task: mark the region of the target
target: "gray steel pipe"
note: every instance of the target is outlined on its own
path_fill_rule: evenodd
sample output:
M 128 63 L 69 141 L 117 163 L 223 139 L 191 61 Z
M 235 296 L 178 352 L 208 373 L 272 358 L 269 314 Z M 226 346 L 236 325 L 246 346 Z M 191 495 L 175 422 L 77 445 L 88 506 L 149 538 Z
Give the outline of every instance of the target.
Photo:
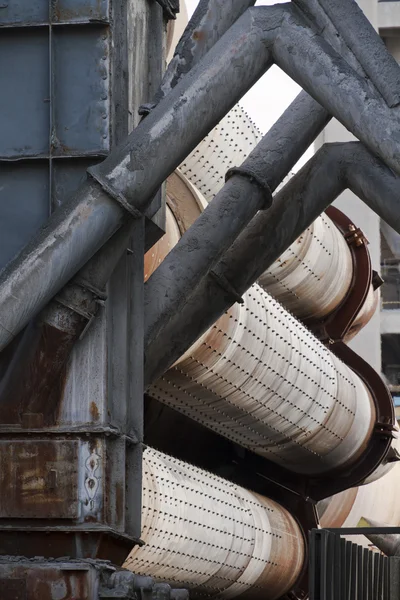
M 400 170 L 398 162 L 399 112 L 369 95 L 369 88 L 327 44 L 306 25 L 297 9 L 289 4 L 270 7 L 250 8 L 171 93 L 128 138 L 125 144 L 114 151 L 105 162 L 89 171 L 101 184 L 101 188 L 92 182 L 83 186 L 69 203 L 54 213 L 47 226 L 3 272 L 0 278 L 0 349 L 10 341 L 22 328 L 79 269 L 121 225 L 125 216 L 124 208 L 131 212 L 144 211 L 158 187 L 204 136 L 252 85 L 271 64 L 270 46 L 279 65 L 292 76 L 351 131 L 395 170 Z
M 207 277 L 202 280 L 183 308 L 166 326 L 157 338 L 147 345 L 145 365 L 145 385 L 153 383 L 235 302 L 235 298 L 217 282 L 226 280 L 238 295 L 242 295 L 330 204 L 348 187 L 384 219 L 397 213 L 396 221 L 391 220 L 392 226 L 400 233 L 400 212 L 397 207 L 400 190 L 400 178 L 358 142 L 325 145 L 289 182 L 275 197 L 271 208 L 258 214 L 214 268 L 217 277 Z
M 170 93 L 183 76 L 187 74 L 206 54 L 247 9 L 255 4 L 255 0 L 200 0 L 198 5 L 187 26 L 175 50 L 174 55 L 168 66 L 163 78 L 160 88 L 155 98 L 155 104 Z
M 147 344 L 156 338 L 162 328 L 178 313 L 201 280 L 216 263 L 223 253 L 234 241 L 258 210 L 270 200 L 269 195 L 274 190 L 321 131 L 329 119 L 326 111 L 302 91 L 295 100 L 260 142 L 242 165 L 243 172 L 252 174 L 253 179 L 237 175 L 232 176 L 190 228 L 182 237 L 179 243 L 145 284 L 145 339 Z
M 296 4 L 307 10 L 313 15 L 320 12 L 318 6 L 324 11 L 338 32 L 341 38 L 351 50 L 368 76 L 382 95 L 389 107 L 396 107 L 400 102 L 400 68 L 393 56 L 388 52 L 383 41 L 377 34 L 375 30 L 355 0 L 295 0 Z M 324 38 L 326 33 L 322 32 Z
M 389 108 L 382 99 L 371 94 L 369 84 L 349 67 L 348 63 L 329 47 L 324 39 L 306 26 L 301 11 L 290 4 L 280 5 L 283 10 L 279 30 L 274 36 L 273 54 L 276 62 L 282 69 L 372 151 L 397 172 L 400 173 L 399 153 L 400 119 L 400 108 Z M 260 27 L 267 14 L 267 10 L 259 15 Z
M 266 70 L 271 64 L 271 56 L 267 47 L 268 33 L 259 28 L 254 13 L 247 11 L 208 54 L 130 135 L 123 146 L 113 151 L 100 167 L 91 169 L 91 175 L 101 181 L 101 186 L 91 180 L 81 187 L 69 202 L 55 212 L 46 225 L 26 248 L 3 271 L 0 278 L 0 349 L 5 347 L 27 323 L 89 259 L 125 221 L 131 211 L 137 216 L 145 211 L 155 192 L 164 180 Z

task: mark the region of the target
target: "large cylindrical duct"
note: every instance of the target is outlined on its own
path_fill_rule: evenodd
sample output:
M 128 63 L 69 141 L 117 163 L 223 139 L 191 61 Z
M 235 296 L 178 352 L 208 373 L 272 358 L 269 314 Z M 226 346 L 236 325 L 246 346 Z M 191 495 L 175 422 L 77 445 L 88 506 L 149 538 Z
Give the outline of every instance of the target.
M 149 389 L 150 395 L 245 447 L 298 473 L 319 474 L 354 462 L 367 445 L 375 423 L 375 408 L 368 389 L 358 376 L 329 351 L 299 322 L 259 286 L 253 286 L 245 295 L 243 305 L 235 304 L 209 331 L 205 333 L 165 375 Z
M 138 574 L 145 574 L 170 583 L 175 587 L 189 588 L 192 597 L 216 596 L 227 598 L 240 597 L 252 599 L 274 600 L 281 597 L 293 588 L 302 571 L 305 555 L 303 535 L 296 521 L 284 508 L 272 501 L 213 475 L 151 449 L 147 447 L 143 456 L 143 486 L 142 535 L 145 545 L 132 551 L 124 566 Z
M 326 215 L 322 215 L 303 233 L 259 279 L 259 284 L 278 300 L 289 310 L 299 318 L 303 320 L 324 318 L 339 306 L 345 298 L 352 284 L 353 272 L 353 262 L 351 253 L 346 241 L 338 229 Z
M 299 473 L 316 474 L 354 462 L 368 443 L 375 421 L 374 405 L 366 386 L 354 372 L 341 362 L 262 288 L 256 285 L 245 294 L 243 306 L 236 304 L 207 332 L 193 346 L 149 391 L 152 396 L 243 446 Z M 167 185 L 169 227 L 162 243 L 157 245 L 145 256 L 146 277 L 159 264 L 178 239 L 204 207 L 204 200 L 180 173 L 175 173 Z M 327 253 L 320 254 L 316 261 L 319 272 L 318 285 L 331 265 L 335 284 L 328 288 L 340 303 L 349 279 L 344 277 L 345 285 L 341 286 L 336 274 L 352 266 L 346 242 L 327 216 L 322 218 L 304 235 L 297 246 L 313 256 L 317 255 L 316 248 L 324 248 L 324 233 L 345 266 Z M 297 272 L 303 279 L 305 271 L 303 262 Z

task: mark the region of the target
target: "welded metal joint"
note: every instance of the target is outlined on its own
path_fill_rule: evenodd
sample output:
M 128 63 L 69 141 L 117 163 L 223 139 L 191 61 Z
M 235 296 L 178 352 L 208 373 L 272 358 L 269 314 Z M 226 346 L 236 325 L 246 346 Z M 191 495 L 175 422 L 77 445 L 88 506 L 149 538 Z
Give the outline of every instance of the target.
M 262 189 L 266 196 L 264 205 L 260 208 L 263 210 L 267 209 L 271 207 L 273 201 L 273 197 L 272 192 L 267 182 L 266 178 L 261 177 L 256 171 L 249 167 L 245 166 L 238 167 L 234 167 L 228 170 L 225 177 L 225 181 L 228 181 L 231 177 L 235 175 L 243 177 L 247 179 L 252 183 L 258 187 Z
M 119 192 L 112 186 L 108 183 L 106 178 L 101 176 L 99 173 L 91 168 L 90 167 L 87 171 L 88 176 L 96 181 L 101 187 L 105 193 L 121 205 L 133 218 L 138 219 L 142 218 L 144 216 L 143 213 L 130 203 L 121 192 Z
M 210 275 L 224 291 L 228 293 L 228 294 L 235 302 L 240 304 L 244 304 L 244 300 L 241 295 L 237 292 L 230 282 L 228 281 L 226 277 L 218 273 L 211 269 Z

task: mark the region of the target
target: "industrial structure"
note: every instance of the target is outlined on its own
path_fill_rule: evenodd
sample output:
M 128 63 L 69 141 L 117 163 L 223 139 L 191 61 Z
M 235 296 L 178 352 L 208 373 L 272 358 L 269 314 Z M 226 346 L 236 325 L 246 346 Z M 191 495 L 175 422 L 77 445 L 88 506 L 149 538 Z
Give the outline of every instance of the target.
M 178 0 L 58 0 L 51 2 L 23 0 L 0 5 L 0 110 L 3 135 L 0 141 L 0 377 L 0 600 L 187 599 L 201 597 L 327 600 L 340 591 L 342 600 L 365 597 L 388 600 L 400 592 L 400 571 L 394 555 L 386 558 L 320 529 L 354 528 L 362 519 L 399 527 L 400 442 L 392 395 L 384 376 L 356 351 L 358 340 L 376 318 L 382 285 L 363 226 L 346 206 L 331 206 L 344 192 L 355 194 L 395 236 L 400 234 L 400 68 L 354 0 L 295 0 L 291 3 L 255 7 L 253 0 L 201 0 L 174 51 L 173 22 L 179 11 Z M 237 102 L 274 63 L 304 88 L 264 137 Z M 318 139 L 333 117 L 356 139 L 324 144 L 300 171 L 291 171 L 306 149 Z M 383 546 L 396 555 L 397 541 Z M 346 565 L 337 579 L 332 566 Z M 164 58 L 173 55 L 165 71 Z

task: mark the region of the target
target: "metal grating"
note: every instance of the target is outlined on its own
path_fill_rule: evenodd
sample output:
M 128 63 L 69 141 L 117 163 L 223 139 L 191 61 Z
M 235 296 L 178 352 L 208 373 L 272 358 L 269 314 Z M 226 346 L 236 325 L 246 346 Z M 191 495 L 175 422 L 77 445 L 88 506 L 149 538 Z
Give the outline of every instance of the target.
M 110 45 L 109 16 L 109 0 L 20 0 L 0 4 L 0 122 L 2 134 L 0 143 L 0 269 L 27 243 L 48 217 L 51 211 L 63 201 L 85 177 L 86 169 L 107 155 L 110 147 L 110 104 L 109 100 L 110 70 L 109 51 Z
M 311 530 L 310 535 L 310 600 L 389 600 L 400 597 L 400 587 L 397 575 L 399 571 L 399 559 L 395 557 L 387 557 L 377 551 L 372 551 L 357 544 L 342 538 L 340 534 L 325 530 Z

